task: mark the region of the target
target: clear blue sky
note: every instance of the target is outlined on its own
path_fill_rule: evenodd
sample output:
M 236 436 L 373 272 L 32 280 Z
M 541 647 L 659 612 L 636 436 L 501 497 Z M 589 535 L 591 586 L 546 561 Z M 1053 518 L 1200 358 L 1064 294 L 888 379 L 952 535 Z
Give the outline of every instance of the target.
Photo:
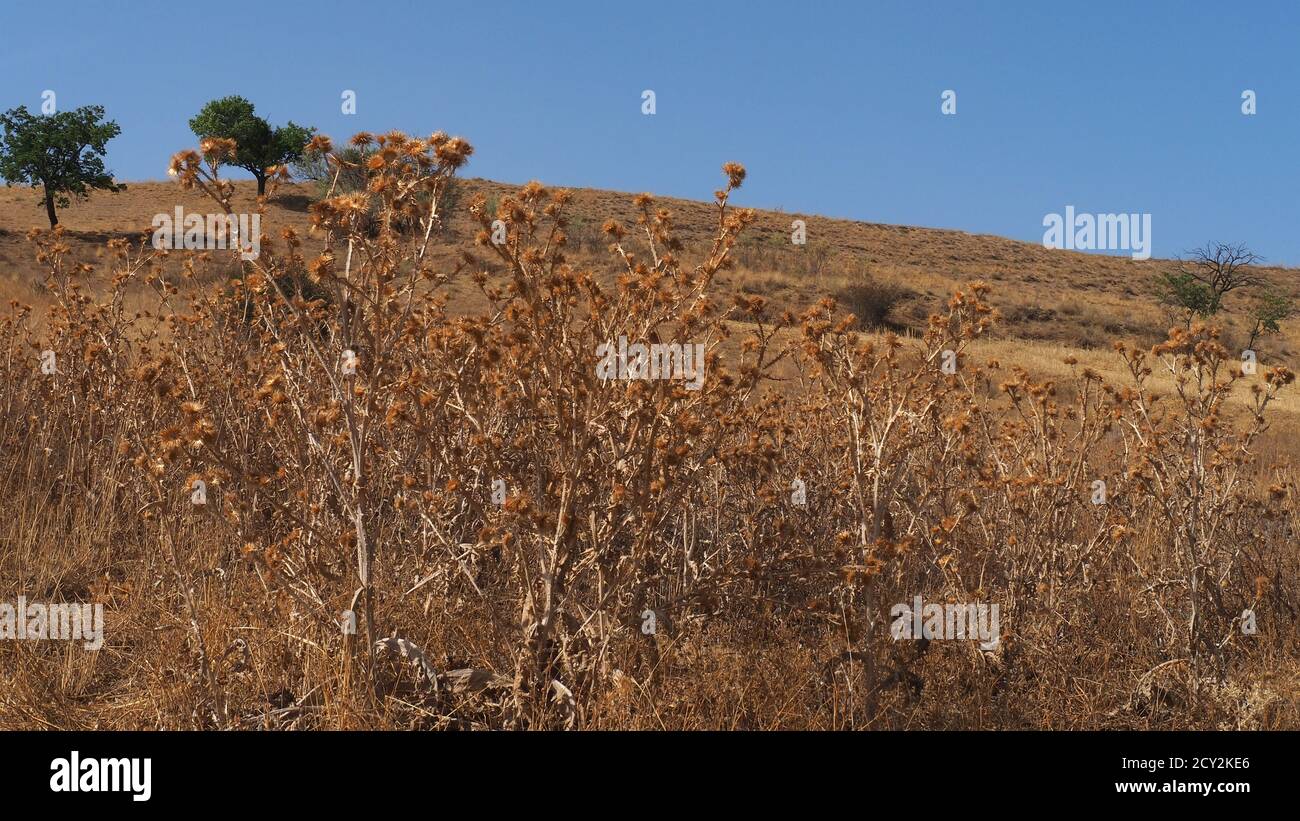
M 449 131 L 475 144 L 469 176 L 708 198 L 724 161 L 740 160 L 751 172 L 737 203 L 870 221 L 951 228 L 1041 241 L 1043 216 L 1072 204 L 1081 212 L 1150 212 L 1156 256 L 1168 256 L 1211 239 L 1246 242 L 1274 263 L 1300 265 L 1297 147 L 1300 143 L 1300 4 L 1289 2 L 842 2 L 598 2 L 334 3 L 0 2 L 0 106 L 39 109 L 43 89 L 55 90 L 60 109 L 101 103 L 123 131 L 109 146 L 108 167 L 122 180 L 161 179 L 170 154 L 195 142 L 185 123 L 209 98 L 240 93 L 275 124 L 291 119 L 341 139 L 361 130 Z M 957 116 L 941 115 L 940 94 L 957 91 Z M 342 90 L 357 91 L 357 115 L 340 113 Z M 1241 114 L 1242 90 L 1257 91 L 1258 114 Z M 658 95 L 655 116 L 640 113 L 644 88 Z

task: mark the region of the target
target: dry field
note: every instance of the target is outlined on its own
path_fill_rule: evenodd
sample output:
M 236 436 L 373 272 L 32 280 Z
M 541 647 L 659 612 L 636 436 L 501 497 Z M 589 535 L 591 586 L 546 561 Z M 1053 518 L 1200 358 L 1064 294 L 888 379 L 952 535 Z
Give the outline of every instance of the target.
M 712 203 L 458 178 L 471 149 L 460 139 L 378 136 L 363 190 L 326 194 L 313 184 L 279 183 L 263 203 L 193 151 L 174 158 L 175 181 L 138 183 L 63 210 L 58 232 L 34 231 L 44 216 L 32 190 L 0 190 L 0 598 L 103 604 L 105 642 L 0 641 L 0 728 L 827 729 L 1300 728 L 1300 565 L 1295 467 L 1300 387 L 1293 384 L 1300 322 L 1260 342 L 1257 372 L 1241 374 L 1246 296 L 1214 327 L 1184 325 L 1155 299 L 1155 278 L 1173 263 L 1064 252 L 1002 238 L 735 208 L 745 171 L 731 164 Z M 262 253 L 158 251 L 147 244 L 152 218 L 181 206 L 191 213 L 262 213 Z M 699 391 L 679 379 L 601 379 L 601 345 L 620 338 L 706 351 Z M 893 609 L 920 596 L 930 603 L 998 606 L 992 640 L 896 640 Z M 1260 275 L 1297 296 L 1292 270 L 1261 268 Z M 793 219 L 807 220 L 807 245 L 789 242 Z

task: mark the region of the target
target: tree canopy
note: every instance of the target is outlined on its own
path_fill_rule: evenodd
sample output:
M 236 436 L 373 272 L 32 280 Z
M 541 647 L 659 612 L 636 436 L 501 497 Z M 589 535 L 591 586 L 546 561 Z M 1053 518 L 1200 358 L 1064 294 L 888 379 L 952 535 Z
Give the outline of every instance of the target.
M 56 208 L 70 205 L 70 196 L 85 198 L 94 189 L 120 191 L 127 186 L 115 183 L 103 160 L 106 143 L 121 132 L 114 121 L 103 121 L 105 111 L 102 106 L 88 106 L 48 115 L 32 115 L 23 105 L 0 114 L 0 126 L 5 131 L 0 140 L 0 176 L 8 182 L 43 187 L 46 210 L 51 227 L 58 225 Z
M 269 169 L 298 160 L 315 132 L 315 128 L 296 125 L 291 121 L 283 127 L 273 127 L 264 119 L 256 115 L 253 103 L 241 96 L 229 96 L 209 102 L 188 124 L 199 139 L 214 137 L 235 140 L 237 151 L 234 164 L 250 172 L 258 181 L 258 195 L 264 194 Z

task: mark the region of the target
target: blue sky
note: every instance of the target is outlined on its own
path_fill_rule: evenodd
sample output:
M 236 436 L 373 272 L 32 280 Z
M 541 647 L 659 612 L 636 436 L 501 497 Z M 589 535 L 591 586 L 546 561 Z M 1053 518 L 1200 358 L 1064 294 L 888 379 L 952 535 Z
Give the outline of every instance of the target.
M 488 3 L 174 2 L 0 3 L 0 106 L 39 109 L 43 89 L 55 90 L 60 109 L 100 103 L 123 130 L 109 145 L 108 166 L 121 180 L 162 179 L 170 154 L 195 142 L 185 123 L 209 98 L 244 95 L 274 124 L 291 119 L 341 139 L 361 130 L 449 131 L 475 144 L 469 176 L 706 198 L 719 183 L 722 162 L 740 160 L 751 172 L 737 203 L 870 221 L 951 228 L 1041 242 L 1045 214 L 1064 211 L 1151 213 L 1155 256 L 1170 256 L 1211 239 L 1245 242 L 1276 264 L 1300 265 L 1297 194 L 1300 177 L 1300 4 L 1277 2 L 843 2 Z M 1258 114 L 1241 114 L 1242 90 L 1256 91 Z M 940 113 L 943 90 L 957 92 L 957 115 Z M 357 114 L 340 113 L 344 89 L 357 92 Z M 640 113 L 645 88 L 656 93 L 656 114 Z

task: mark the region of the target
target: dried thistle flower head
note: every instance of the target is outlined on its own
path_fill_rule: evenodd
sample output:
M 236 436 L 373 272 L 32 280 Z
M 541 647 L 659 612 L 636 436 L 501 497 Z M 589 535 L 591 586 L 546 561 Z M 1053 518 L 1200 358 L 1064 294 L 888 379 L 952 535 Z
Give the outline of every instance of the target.
M 746 169 L 739 163 L 733 162 L 729 162 L 723 165 L 722 169 L 724 173 L 728 178 L 728 184 L 730 188 L 735 189 L 741 187 L 746 176 Z

